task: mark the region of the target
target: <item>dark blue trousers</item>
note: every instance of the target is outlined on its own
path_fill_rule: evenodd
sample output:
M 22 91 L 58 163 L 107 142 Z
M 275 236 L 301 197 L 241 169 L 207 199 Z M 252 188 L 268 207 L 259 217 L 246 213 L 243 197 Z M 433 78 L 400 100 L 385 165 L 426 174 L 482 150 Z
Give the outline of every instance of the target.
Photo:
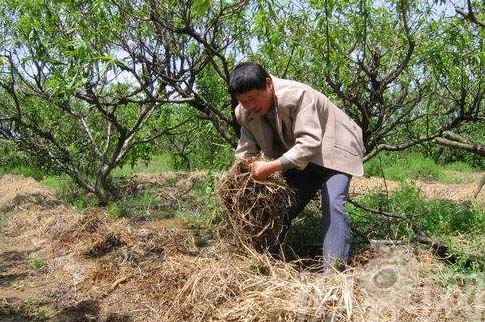
M 347 174 L 309 163 L 307 167 L 303 170 L 289 169 L 284 174 L 287 182 L 295 191 L 297 195 L 297 199 L 295 204 L 287 209 L 286 220 L 287 225 L 283 237 L 291 225 L 291 221 L 300 213 L 313 197 L 320 188 L 321 190 L 322 218 L 323 252 L 323 258 L 324 264 L 333 264 L 337 261 L 346 264 L 349 257 L 350 243 L 350 221 L 349 216 L 344 207 L 348 194 L 350 180 L 351 176 Z

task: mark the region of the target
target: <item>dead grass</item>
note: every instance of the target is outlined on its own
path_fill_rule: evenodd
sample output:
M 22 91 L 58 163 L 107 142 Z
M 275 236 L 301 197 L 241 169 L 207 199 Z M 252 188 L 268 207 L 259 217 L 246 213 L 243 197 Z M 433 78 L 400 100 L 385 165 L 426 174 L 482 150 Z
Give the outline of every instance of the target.
M 444 267 L 428 251 L 417 251 L 407 246 L 391 247 L 384 252 L 370 249 L 354 262 L 354 266 L 342 273 L 324 274 L 303 270 L 295 263 L 284 263 L 253 251 L 240 252 L 222 241 L 204 249 L 197 248 L 189 231 L 181 229 L 150 229 L 125 220 L 111 221 L 99 210 L 83 216 L 62 206 L 47 208 L 28 198 L 15 204 L 8 214 L 6 224 L 9 240 L 16 240 L 15 244 L 6 244 L 1 249 L 10 250 L 21 241 L 25 245 L 39 239 L 45 242 L 34 247 L 49 251 L 47 272 L 42 275 L 26 277 L 22 282 L 27 288 L 33 278 L 44 278 L 40 289 L 46 294 L 54 294 L 51 318 L 55 321 L 73 321 L 80 317 L 104 322 L 119 316 L 126 321 L 257 321 L 426 321 L 478 321 L 483 313 L 483 281 L 480 277 L 464 286 L 455 286 L 445 290 L 437 281 L 437 273 Z M 18 176 L 8 180 L 14 181 L 20 191 L 24 188 L 35 190 L 33 183 Z M 8 184 L 0 180 L 0 188 L 8 191 Z M 14 234 L 15 229 L 21 229 L 19 236 Z M 13 194 L 7 203 L 15 199 Z

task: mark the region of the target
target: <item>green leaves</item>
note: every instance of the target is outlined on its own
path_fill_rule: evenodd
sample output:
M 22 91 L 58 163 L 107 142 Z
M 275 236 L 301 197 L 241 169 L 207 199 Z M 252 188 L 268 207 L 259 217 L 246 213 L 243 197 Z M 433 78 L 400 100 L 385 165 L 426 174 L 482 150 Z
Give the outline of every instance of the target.
M 15 70 L 11 71 L 8 63 L 0 62 L 0 82 L 17 91 L 6 98 L 0 108 L 1 115 L 9 115 L 16 110 L 14 102 L 17 94 L 21 109 L 32 120 L 52 131 L 59 144 L 48 148 L 90 175 L 107 160 L 126 161 L 109 155 L 120 147 L 132 149 L 130 162 L 147 158 L 152 150 L 161 147 L 178 155 L 179 166 L 223 166 L 233 152 L 227 143 L 234 138 L 231 106 L 227 91 L 227 77 L 234 63 L 248 59 L 262 63 L 275 75 L 305 82 L 321 91 L 362 125 L 369 150 L 381 143 L 396 144 L 434 131 L 460 113 L 478 115 L 471 105 L 474 97 L 480 97 L 479 75 L 484 58 L 479 35 L 483 32 L 454 17 L 430 16 L 428 3 L 409 1 L 409 25 L 412 34 L 408 36 L 396 1 L 378 3 L 360 0 L 261 1 L 253 0 L 241 3 L 227 0 L 161 1 L 98 0 L 30 1 L 12 0 L 0 3 L 0 23 L 5 33 L 0 46 L 14 56 Z M 138 122 L 142 127 L 134 129 L 136 139 L 142 142 L 168 129 L 188 135 L 161 135 L 163 143 L 141 147 L 118 142 Z M 168 99 L 183 99 L 191 105 L 172 105 L 164 103 Z M 408 53 L 410 36 L 416 45 L 408 60 L 403 63 Z M 155 110 L 140 116 L 147 106 L 156 106 Z M 32 143 L 35 147 L 48 145 L 43 139 Z M 51 119 L 53 115 L 67 126 L 62 127 Z M 464 92 L 463 107 L 456 106 Z M 31 130 L 25 130 L 25 136 L 35 136 Z M 63 148 L 71 155 L 62 155 Z
M 193 3 L 192 9 L 195 16 L 197 17 L 201 17 L 207 14 L 207 12 L 211 6 L 213 2 L 213 0 L 194 0 Z

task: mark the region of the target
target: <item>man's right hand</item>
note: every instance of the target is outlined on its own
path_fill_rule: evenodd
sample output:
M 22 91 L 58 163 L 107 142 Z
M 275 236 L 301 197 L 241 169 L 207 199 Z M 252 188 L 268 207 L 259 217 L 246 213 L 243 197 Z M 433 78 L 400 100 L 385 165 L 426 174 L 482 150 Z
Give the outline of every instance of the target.
M 283 170 L 283 166 L 279 160 L 275 160 L 271 161 L 256 161 L 252 163 L 251 168 L 251 175 L 255 180 L 262 181 L 267 179 L 272 173 Z

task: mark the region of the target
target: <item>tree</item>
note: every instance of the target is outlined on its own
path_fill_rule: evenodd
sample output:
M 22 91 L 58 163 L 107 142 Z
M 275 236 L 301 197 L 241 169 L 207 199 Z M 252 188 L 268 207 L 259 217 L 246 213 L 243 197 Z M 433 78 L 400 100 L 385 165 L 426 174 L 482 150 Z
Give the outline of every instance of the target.
M 478 17 L 477 17 L 475 9 L 474 10 L 475 6 L 471 0 L 466 0 L 466 4 L 467 8 L 466 10 L 463 8 L 459 7 L 455 7 L 455 11 L 466 20 L 473 24 L 474 24 L 483 28 L 485 27 L 485 22 Z M 483 3 L 481 5 L 483 8 Z M 480 4 L 477 5 L 480 6 Z
M 0 47 L 0 136 L 13 141 L 39 161 L 70 176 L 80 185 L 106 202 L 115 198 L 116 192 L 109 179 L 113 169 L 126 163 L 148 158 L 154 149 L 161 148 L 178 155 L 181 166 L 220 163 L 212 156 L 235 145 L 239 128 L 234 116 L 235 99 L 228 97 L 227 90 L 230 71 L 236 61 L 255 60 L 262 62 L 274 74 L 304 81 L 325 93 L 357 121 L 363 130 L 368 159 L 385 150 L 393 151 L 405 149 L 439 138 L 447 131 L 460 132 L 466 124 L 483 120 L 483 30 L 461 18 L 432 14 L 433 5 L 420 1 L 395 1 L 380 3 L 358 0 L 261 1 L 159 0 L 20 1 L 0 2 L 2 33 Z M 474 17 L 481 19 L 480 7 L 473 5 Z M 181 131 L 190 131 L 190 135 L 180 136 Z
M 289 9 L 278 1 L 270 1 L 260 5 L 255 16 L 265 17 L 256 26 L 263 61 L 272 66 L 274 57 L 279 57 L 279 63 L 275 64 L 276 74 L 290 76 L 307 82 L 326 93 L 357 121 L 363 130 L 366 149 L 366 160 L 383 150 L 394 151 L 403 150 L 439 137 L 446 131 L 459 128 L 469 122 L 476 122 L 483 119 L 483 64 L 476 54 L 482 52 L 482 41 L 479 33 L 455 18 L 433 16 L 433 6 L 425 2 L 413 1 L 395 1 L 379 4 L 363 0 L 345 1 L 314 0 L 294 5 Z
M 190 105 L 210 121 L 226 141 L 235 142 L 230 130 L 232 120 L 222 112 L 208 103 L 197 92 L 194 84 L 198 74 L 210 63 L 227 80 L 228 64 L 221 54 L 227 40 L 222 33 L 221 20 L 238 12 L 242 3 L 221 3 L 207 14 L 207 6 L 189 1 L 73 1 L 20 1 L 2 2 L 0 7 L 3 34 L 0 55 L 2 62 L 0 73 L 1 102 L 0 109 L 1 135 L 16 142 L 20 147 L 49 166 L 70 176 L 84 189 L 96 194 L 104 204 L 115 197 L 115 190 L 108 180 L 112 170 L 126 161 L 130 151 L 139 150 L 141 146 L 175 130 L 181 125 L 168 122 L 175 105 Z

